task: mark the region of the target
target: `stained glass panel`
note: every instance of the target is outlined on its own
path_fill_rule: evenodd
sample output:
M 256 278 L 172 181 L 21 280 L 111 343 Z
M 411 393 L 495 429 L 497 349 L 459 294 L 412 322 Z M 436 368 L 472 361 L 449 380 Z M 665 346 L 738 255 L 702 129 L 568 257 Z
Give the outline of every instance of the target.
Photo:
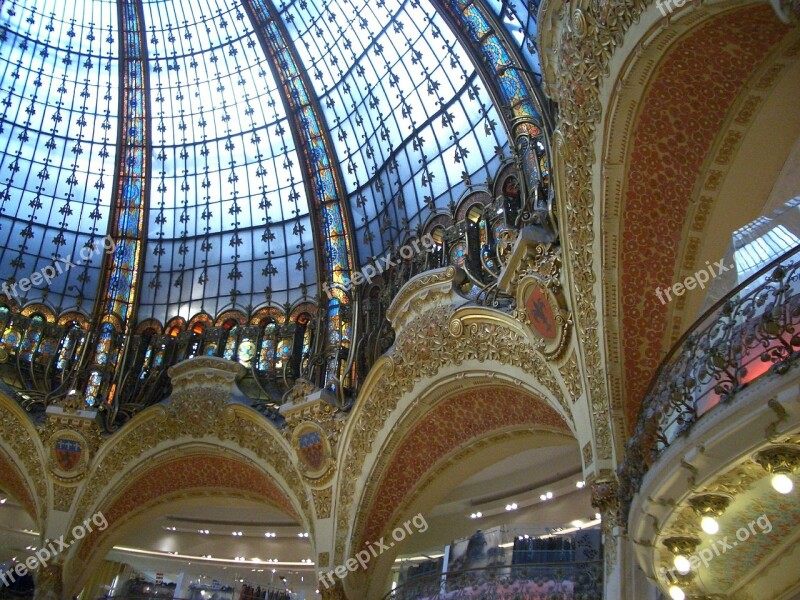
M 486 0 L 486 4 L 491 8 L 505 26 L 520 52 L 526 60 L 528 68 L 536 74 L 537 83 L 541 83 L 541 67 L 537 42 L 538 36 L 538 25 L 537 18 L 541 0 Z
M 398 245 L 436 209 L 442 209 L 461 195 L 469 178 L 482 184 L 497 166 L 496 147 L 505 148 L 509 144 L 498 114 L 466 53 L 429 2 L 338 0 L 322 3 L 289 1 L 279 3 L 281 14 L 316 90 L 340 160 L 352 210 L 361 261 L 381 253 L 390 244 Z
M 148 42 L 154 143 L 153 182 L 143 304 L 139 318 L 154 317 L 161 320 L 178 315 L 188 318 L 202 310 L 214 315 L 231 306 L 264 305 L 269 290 L 274 303 L 286 303 L 297 299 L 302 285 L 313 295 L 316 284 L 316 265 L 307 200 L 292 133 L 270 69 L 251 25 L 239 2 L 231 0 L 203 0 L 192 4 L 174 1 L 144 2 Z
M 13 288 L 21 301 L 45 300 L 57 308 L 82 307 L 89 312 L 98 289 L 102 253 L 92 253 L 88 260 L 81 259 L 80 250 L 100 241 L 107 229 L 115 161 L 119 84 L 117 3 L 100 0 L 76 0 L 70 3 L 53 0 L 13 0 L 3 3 L 0 24 L 0 281 L 20 282 L 54 263 L 52 256 L 57 257 L 58 273 L 46 286 L 44 281 L 25 292 L 21 287 Z

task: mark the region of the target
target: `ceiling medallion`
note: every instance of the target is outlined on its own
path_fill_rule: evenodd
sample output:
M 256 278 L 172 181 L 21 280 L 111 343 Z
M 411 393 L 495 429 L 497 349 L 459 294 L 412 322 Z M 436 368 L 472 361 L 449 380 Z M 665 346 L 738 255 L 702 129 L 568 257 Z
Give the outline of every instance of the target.
M 561 292 L 556 293 L 553 285 L 548 285 L 551 281 L 543 281 L 538 277 L 531 275 L 521 279 L 517 288 L 517 295 L 518 317 L 526 324 L 537 339 L 536 348 L 548 358 L 552 360 L 559 357 L 567 345 L 569 330 L 572 322 L 570 313 L 566 309 Z
M 79 481 L 85 475 L 89 462 L 90 448 L 87 439 L 78 432 L 70 430 L 61 430 L 54 433 L 50 438 L 48 446 L 48 465 L 54 477 L 64 483 Z
M 335 466 L 330 443 L 326 432 L 320 425 L 312 421 L 303 421 L 293 431 L 291 443 L 298 457 L 298 467 L 304 478 L 312 485 L 323 486 L 329 482 L 335 471 Z

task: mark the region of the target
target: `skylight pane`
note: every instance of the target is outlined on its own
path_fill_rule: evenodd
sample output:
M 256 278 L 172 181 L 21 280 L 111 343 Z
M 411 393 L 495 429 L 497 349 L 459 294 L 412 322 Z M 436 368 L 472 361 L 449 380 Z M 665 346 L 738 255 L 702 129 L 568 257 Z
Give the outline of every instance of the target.
M 268 61 L 240 2 L 219 0 L 201 0 L 197 3 L 167 2 L 146 2 L 144 8 L 149 54 L 154 149 L 153 166 L 154 182 L 148 233 L 150 237 L 140 317 L 154 317 L 163 321 L 177 315 L 190 318 L 198 305 L 213 316 L 233 305 L 243 309 L 264 305 L 269 297 L 273 302 L 290 303 L 301 297 L 299 286 L 304 283 L 312 293 L 316 284 L 316 263 L 308 229 L 308 207 L 302 173 L 287 117 Z
M 442 209 L 459 198 L 466 188 L 463 175 L 481 183 L 494 173 L 499 162 L 494 153 L 495 147 L 506 148 L 509 142 L 502 129 L 489 127 L 490 121 L 501 122 L 466 52 L 429 2 L 382 2 L 334 0 L 325 3 L 283 2 L 278 8 L 319 97 L 341 165 L 355 225 L 361 261 L 381 253 L 390 244 L 398 245 L 432 214 L 430 206 Z

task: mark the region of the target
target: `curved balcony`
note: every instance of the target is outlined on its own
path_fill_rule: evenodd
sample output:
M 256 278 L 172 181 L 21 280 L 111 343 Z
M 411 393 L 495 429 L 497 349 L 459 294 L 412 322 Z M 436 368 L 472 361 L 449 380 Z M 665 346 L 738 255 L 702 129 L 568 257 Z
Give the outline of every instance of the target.
M 619 470 L 623 515 L 627 516 L 632 498 L 639 489 L 645 475 L 662 453 L 706 415 L 760 378 L 773 373 L 784 374 L 800 354 L 800 246 L 773 262 L 749 278 L 707 311 L 679 341 L 661 364 L 644 398 L 634 433 L 627 444 L 625 459 Z
M 477 600 L 487 598 L 498 600 L 515 600 L 521 598 L 529 600 L 544 600 L 554 598 L 566 600 L 586 600 L 602 598 L 603 561 L 524 564 L 509 566 L 495 566 L 422 576 L 398 587 L 385 596 L 383 600 Z

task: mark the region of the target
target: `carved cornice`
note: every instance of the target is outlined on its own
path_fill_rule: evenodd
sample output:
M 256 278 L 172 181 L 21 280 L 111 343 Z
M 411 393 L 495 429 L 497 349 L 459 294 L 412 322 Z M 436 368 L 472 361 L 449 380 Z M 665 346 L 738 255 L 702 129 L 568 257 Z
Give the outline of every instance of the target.
M 425 272 L 412 278 L 400 291 L 392 301 L 387 311 L 387 318 L 395 329 L 401 327 L 409 312 L 420 308 L 425 301 L 430 302 L 433 298 L 450 294 L 467 278 L 463 270 L 458 267 L 449 266 L 443 269 Z
M 200 386 L 217 385 L 223 388 L 232 385 L 245 375 L 245 368 L 241 364 L 217 357 L 199 356 L 186 361 L 179 362 L 168 369 L 168 373 L 171 379 L 174 390 L 191 387 Z

